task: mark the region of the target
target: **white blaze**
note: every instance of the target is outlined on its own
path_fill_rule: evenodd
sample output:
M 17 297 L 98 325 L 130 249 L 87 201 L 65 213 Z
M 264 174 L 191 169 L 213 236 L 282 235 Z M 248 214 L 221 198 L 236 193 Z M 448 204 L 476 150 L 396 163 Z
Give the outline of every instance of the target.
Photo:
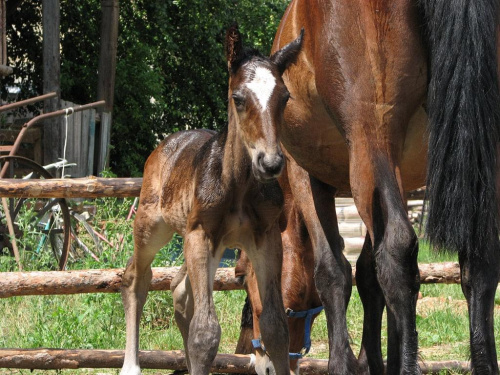
M 262 67 L 257 67 L 255 71 L 255 75 L 253 79 L 245 85 L 256 95 L 262 111 L 266 110 L 269 100 L 274 89 L 276 85 L 276 81 L 273 75 L 270 70 Z

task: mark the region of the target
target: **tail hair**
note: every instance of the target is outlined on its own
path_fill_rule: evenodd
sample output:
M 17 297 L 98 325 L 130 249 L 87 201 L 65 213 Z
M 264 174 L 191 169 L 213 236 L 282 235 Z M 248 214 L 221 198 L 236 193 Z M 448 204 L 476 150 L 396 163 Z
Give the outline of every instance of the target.
M 497 53 L 497 36 L 500 5 L 498 0 L 420 0 L 426 23 L 425 27 L 429 53 L 429 82 L 427 104 L 429 120 L 429 143 L 427 189 L 430 206 L 426 232 L 431 243 L 436 247 L 457 252 L 463 256 L 482 256 L 482 250 L 494 246 L 498 248 L 498 210 L 496 191 L 497 147 L 500 131 L 500 100 Z

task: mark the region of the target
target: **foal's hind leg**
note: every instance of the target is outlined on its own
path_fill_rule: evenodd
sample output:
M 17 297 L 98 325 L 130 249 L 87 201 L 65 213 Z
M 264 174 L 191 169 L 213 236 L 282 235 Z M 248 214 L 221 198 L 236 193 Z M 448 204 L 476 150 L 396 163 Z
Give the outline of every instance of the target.
M 469 312 L 469 319 L 471 362 L 475 374 L 499 374 L 499 371 L 495 347 L 494 328 L 494 305 L 495 293 L 498 286 L 500 270 L 500 252 L 498 239 L 494 238 L 492 247 L 488 249 L 482 249 L 482 254 L 479 256 L 472 254 L 468 256 L 462 255 L 459 257 L 461 269 L 461 283 L 463 292 L 467 300 Z
M 169 242 L 173 234 L 172 230 L 168 228 L 161 215 L 158 207 L 149 205 L 140 205 L 134 223 L 134 252 L 133 256 L 129 261 L 122 279 L 122 298 L 125 310 L 126 326 L 126 345 L 124 363 L 121 371 L 121 375 L 135 375 L 140 374 L 140 370 L 138 358 L 139 344 L 139 327 L 140 319 L 147 295 L 152 275 L 150 266 L 156 253 L 165 245 Z
M 211 242 L 205 232 L 199 229 L 186 234 L 184 246 L 185 266 L 174 282 L 173 292 L 176 321 L 183 336 L 188 368 L 191 375 L 203 375 L 208 374 L 216 355 L 220 339 L 221 332 L 216 313 L 212 296 L 215 273 L 221 257 L 223 249 L 214 250 Z

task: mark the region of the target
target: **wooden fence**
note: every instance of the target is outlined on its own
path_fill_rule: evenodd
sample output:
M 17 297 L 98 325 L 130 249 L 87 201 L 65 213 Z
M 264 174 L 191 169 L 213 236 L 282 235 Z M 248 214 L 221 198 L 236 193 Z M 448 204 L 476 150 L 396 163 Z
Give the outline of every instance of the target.
M 104 113 L 103 117 L 98 120 L 95 108 L 83 111 L 74 113 L 62 118 L 63 130 L 61 141 L 65 142 L 66 120 L 67 122 L 67 141 L 65 158 L 70 163 L 75 163 L 77 165 L 66 171 L 73 177 L 83 177 L 93 175 L 98 175 L 105 169 L 108 156 L 110 139 L 110 118 L 109 114 Z M 65 101 L 61 101 L 62 108 L 67 108 L 74 107 L 76 104 Z
M 62 271 L 46 272 L 5 272 L 0 279 L 0 298 L 24 295 L 42 295 L 111 292 L 119 292 L 124 269 L 107 270 Z M 9 368 L 40 369 L 114 368 L 122 367 L 124 351 L 120 350 L 75 350 L 53 349 L 0 349 L 0 367 Z M 22 181 L 20 186 L 17 180 L 0 180 L 0 196 L 41 196 L 49 190 L 52 196 L 70 197 L 137 196 L 140 190 L 140 179 L 89 179 L 32 181 Z M 183 351 L 140 351 L 140 363 L 143 368 L 181 370 L 187 369 Z M 461 280 L 458 263 L 447 263 L 420 265 L 421 279 L 422 283 L 456 283 Z M 255 373 L 252 355 L 218 354 L 212 366 L 212 371 L 222 373 Z M 230 268 L 218 270 L 214 284 L 214 290 L 230 290 L 243 288 L 240 281 L 234 277 L 234 270 Z M 423 373 L 435 373 L 447 368 L 462 373 L 469 371 L 469 366 L 467 362 L 454 361 L 421 363 Z M 179 268 L 154 268 L 151 290 L 168 290 L 172 279 Z M 301 374 L 327 374 L 327 360 L 305 358 L 300 360 L 299 365 Z M 52 184 L 52 191 L 44 184 Z

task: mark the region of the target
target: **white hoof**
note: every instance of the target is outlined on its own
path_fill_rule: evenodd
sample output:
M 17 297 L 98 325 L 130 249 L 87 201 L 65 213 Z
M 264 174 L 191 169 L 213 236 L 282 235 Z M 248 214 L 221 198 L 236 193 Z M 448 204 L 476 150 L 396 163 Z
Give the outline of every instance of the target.
M 135 365 L 125 365 L 125 363 L 120 372 L 120 375 L 141 375 L 141 370 L 139 366 L 134 364 Z

